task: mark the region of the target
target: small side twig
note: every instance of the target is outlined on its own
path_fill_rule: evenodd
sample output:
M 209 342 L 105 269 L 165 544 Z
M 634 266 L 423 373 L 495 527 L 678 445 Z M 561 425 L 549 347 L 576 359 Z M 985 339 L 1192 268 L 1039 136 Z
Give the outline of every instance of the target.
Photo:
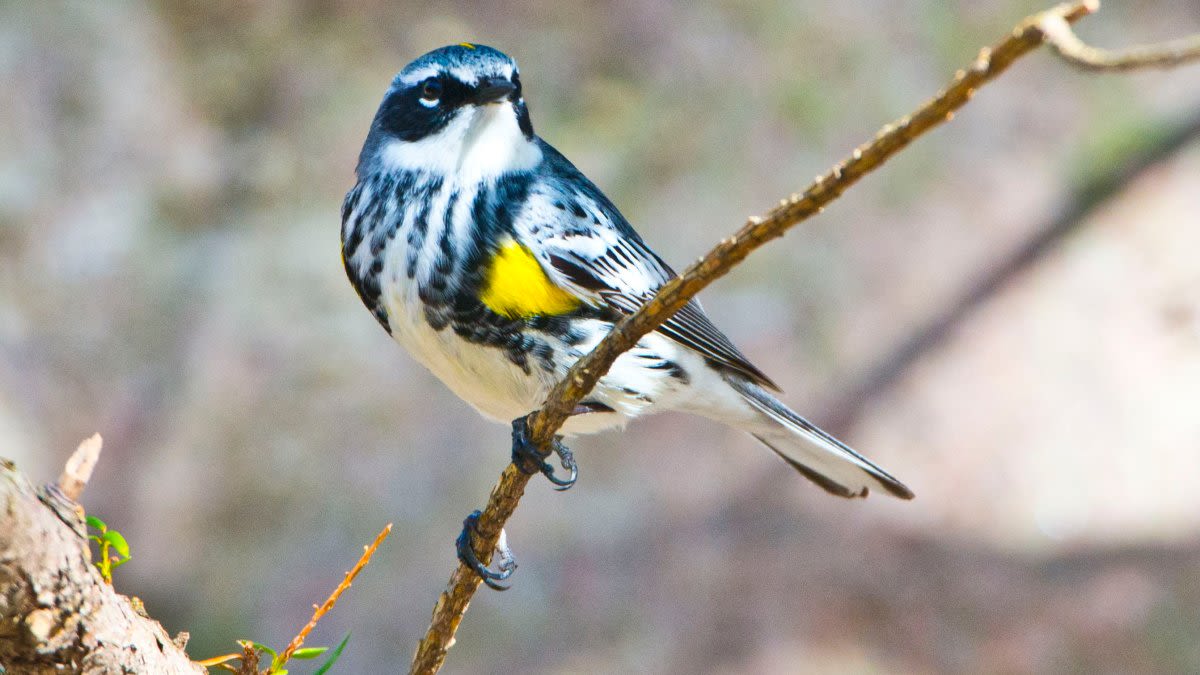
M 314 612 L 308 623 L 301 629 L 284 650 L 276 661 L 277 667 L 282 667 L 303 644 L 308 635 L 312 631 L 323 616 L 334 607 L 341 594 L 350 588 L 354 579 L 370 561 L 377 549 L 389 535 L 393 527 L 393 523 L 388 523 L 379 533 L 370 545 L 364 546 L 364 552 L 352 569 L 347 572 L 343 579 L 321 606 L 313 605 Z
M 83 491 L 89 481 L 100 456 L 103 445 L 103 440 L 99 433 L 95 434 L 81 442 L 77 448 L 67 461 L 57 483 L 58 487 L 62 494 L 72 501 L 78 502 Z
M 1056 53 L 1070 64 L 1091 71 L 1127 71 L 1151 68 L 1173 68 L 1200 59 L 1200 34 L 1166 42 L 1117 50 L 1109 50 L 1093 47 L 1083 42 L 1073 31 L 1069 23 L 1061 15 L 1046 14 L 1038 25 L 1049 44 Z M 1091 0 L 1086 3 L 1091 11 L 1098 9 L 1099 0 Z

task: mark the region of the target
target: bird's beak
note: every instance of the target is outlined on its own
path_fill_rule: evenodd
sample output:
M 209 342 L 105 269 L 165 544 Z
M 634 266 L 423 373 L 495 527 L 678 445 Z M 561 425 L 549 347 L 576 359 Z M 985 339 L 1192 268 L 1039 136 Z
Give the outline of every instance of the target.
M 498 77 L 482 79 L 470 101 L 477 105 L 482 105 L 501 102 L 516 90 L 516 85 L 505 78 Z

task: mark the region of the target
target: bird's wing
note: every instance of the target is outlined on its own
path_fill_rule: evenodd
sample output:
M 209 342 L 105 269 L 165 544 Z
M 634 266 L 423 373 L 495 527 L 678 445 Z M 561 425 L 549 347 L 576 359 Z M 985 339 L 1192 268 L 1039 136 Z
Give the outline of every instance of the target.
M 568 193 L 556 192 L 531 195 L 530 209 L 522 220 L 532 225 L 529 232 L 523 234 L 536 242 L 533 250 L 556 283 L 588 301 L 630 314 L 646 303 L 663 284 L 676 276 L 675 272 L 644 243 L 610 202 L 588 182 L 588 190 Z M 699 353 L 715 365 L 740 373 L 756 383 L 774 389 L 779 388 L 746 358 L 704 313 L 699 303 L 693 299 L 656 330 Z

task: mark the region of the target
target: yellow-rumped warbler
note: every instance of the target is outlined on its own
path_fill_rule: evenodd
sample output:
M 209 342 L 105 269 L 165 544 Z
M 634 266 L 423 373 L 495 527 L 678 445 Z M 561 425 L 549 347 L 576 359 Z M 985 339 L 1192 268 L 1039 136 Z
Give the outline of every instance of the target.
M 488 46 L 464 43 L 435 50 L 413 61 L 396 76 L 377 111 L 358 161 L 356 185 L 347 193 L 342 212 L 343 257 L 347 274 L 367 307 L 390 334 L 459 396 L 491 419 L 514 420 L 537 408 L 570 366 L 604 337 L 620 317 L 635 310 L 675 273 L 652 251 L 605 195 L 561 154 L 534 133 L 515 61 Z M 793 412 L 766 390 L 777 388 L 709 320 L 694 301 L 620 357 L 563 427 L 565 434 L 594 432 L 651 412 L 677 410 L 696 414 L 745 430 L 826 491 L 845 497 L 864 497 L 872 486 L 907 500 L 913 493 L 882 469 Z

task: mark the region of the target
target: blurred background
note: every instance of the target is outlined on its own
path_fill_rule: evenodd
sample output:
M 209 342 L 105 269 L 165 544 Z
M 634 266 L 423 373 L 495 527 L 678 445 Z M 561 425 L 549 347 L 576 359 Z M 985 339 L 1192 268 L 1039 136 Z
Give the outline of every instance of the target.
M 170 631 L 189 630 L 194 659 L 229 652 L 238 637 L 284 645 L 386 522 L 396 531 L 309 643 L 354 636 L 336 673 L 384 673 L 404 669 L 454 564 L 453 540 L 467 512 L 481 505 L 509 454 L 508 428 L 486 422 L 395 346 L 359 302 L 340 268 L 338 211 L 367 128 L 391 76 L 413 57 L 447 43 L 471 40 L 499 47 L 519 60 L 536 129 L 598 183 L 667 260 L 681 268 L 754 214 L 807 183 L 888 121 L 912 110 L 1041 1 L 663 2 L 656 0 L 413 3 L 337 0 L 0 2 L 0 450 L 36 481 L 52 480 L 77 442 L 98 430 L 106 448 L 84 504 L 131 540 L 135 559 L 116 573 L 117 590 L 140 597 Z M 916 500 L 832 500 L 740 434 L 700 420 L 664 415 L 616 433 L 575 440 L 581 482 L 563 495 L 536 479 L 508 531 L 521 567 L 512 591 L 477 595 L 446 666 L 450 673 L 1069 672 L 1200 672 L 1200 68 L 1124 75 L 1083 75 L 1044 53 L 1028 56 L 957 115 L 814 219 L 758 253 L 703 295 L 709 314 L 788 392 L 784 399 L 883 465 L 915 490 Z M 1119 46 L 1200 32 L 1200 5 L 1193 0 L 1111 1 L 1078 29 L 1094 45 Z

